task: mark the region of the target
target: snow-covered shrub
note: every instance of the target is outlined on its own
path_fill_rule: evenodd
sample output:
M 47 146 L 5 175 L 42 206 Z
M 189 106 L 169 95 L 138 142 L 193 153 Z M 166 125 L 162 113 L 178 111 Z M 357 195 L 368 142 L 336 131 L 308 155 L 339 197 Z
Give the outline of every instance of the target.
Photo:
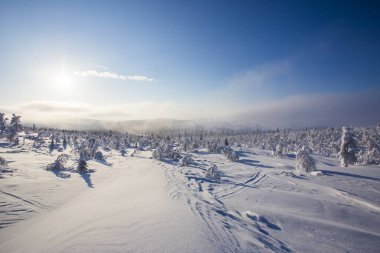
M 8 164 L 8 163 L 4 158 L 0 157 L 0 168 L 7 168 Z
M 211 164 L 205 175 L 206 178 L 212 180 L 219 181 L 221 178 L 220 172 L 215 164 Z
M 274 155 L 278 157 L 282 156 L 283 154 L 283 147 L 279 142 L 276 146 Z
M 163 153 L 160 147 L 156 148 L 152 153 L 152 155 L 153 159 L 161 161 L 163 158 L 162 153 Z
M 237 152 L 233 151 L 229 152 L 227 155 L 227 159 L 233 162 L 235 162 L 239 161 L 239 156 Z
M 354 164 L 356 161 L 355 151 L 356 149 L 356 141 L 354 137 L 349 129 L 345 127 L 343 127 L 342 131 L 341 146 L 339 154 L 341 163 L 341 167 L 346 167 L 350 164 Z
M 101 151 L 97 151 L 94 156 L 94 159 L 99 161 L 103 161 L 104 159 L 103 153 Z
M 224 146 L 221 150 L 221 152 L 224 156 L 228 156 L 229 153 L 233 152 L 233 149 L 228 146 L 225 147 Z
M 296 159 L 296 172 L 301 173 L 308 173 L 312 171 L 316 171 L 317 169 L 316 164 L 316 160 L 310 156 L 305 147 L 303 147 L 297 152 Z
M 50 171 L 53 170 L 64 170 L 65 168 L 64 164 L 65 165 L 68 162 L 69 158 L 69 156 L 65 154 L 62 154 L 58 156 L 54 163 L 51 164 L 47 166 L 46 170 Z
M 236 152 L 231 148 L 227 146 L 221 149 L 221 153 L 225 156 L 226 156 L 228 160 L 235 162 L 239 160 L 239 156 L 237 152 Z
M 178 159 L 181 157 L 179 152 L 177 150 L 173 150 L 172 145 L 164 144 L 154 150 L 152 154 L 153 159 L 160 160 L 167 158 L 168 159 Z
M 217 146 L 219 145 L 213 142 L 208 142 L 207 145 L 207 149 L 209 152 L 216 153 L 220 153 L 221 151 L 224 147 Z
M 193 159 L 191 155 L 187 155 L 183 157 L 180 161 L 180 166 L 187 166 L 193 164 L 194 160 L 193 162 Z
M 374 149 L 363 151 L 365 150 L 362 150 L 358 153 L 357 162 L 356 164 L 362 165 L 375 164 L 380 164 L 380 152 L 378 149 L 372 148 Z

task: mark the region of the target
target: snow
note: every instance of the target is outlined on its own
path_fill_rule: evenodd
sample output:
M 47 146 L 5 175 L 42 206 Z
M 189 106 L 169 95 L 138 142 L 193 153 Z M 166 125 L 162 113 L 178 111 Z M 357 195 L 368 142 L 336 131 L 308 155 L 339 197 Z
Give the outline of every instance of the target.
M 183 166 L 179 163 L 167 160 L 159 161 L 152 159 L 152 151 L 127 149 L 127 154 L 135 155 L 125 157 L 115 151 L 103 152 L 108 162 L 88 161 L 89 173 L 79 174 L 72 170 L 46 171 L 47 165 L 53 163 L 61 152 L 34 152 L 22 147 L 8 147 L 4 138 L 0 143 L 0 156 L 8 161 L 8 169 L 0 174 L 0 252 L 377 252 L 380 247 L 380 165 L 339 167 L 339 158 L 311 155 L 318 161 L 316 175 L 311 174 L 287 176 L 295 171 L 295 158 L 270 156 L 268 152 L 244 150 L 238 153 L 240 158 L 238 162 L 231 162 L 221 154 L 210 153 L 203 149 L 191 154 L 194 163 Z M 216 165 L 221 177 L 218 182 L 204 177 L 211 163 Z M 76 168 L 77 156 L 67 149 L 69 167 Z

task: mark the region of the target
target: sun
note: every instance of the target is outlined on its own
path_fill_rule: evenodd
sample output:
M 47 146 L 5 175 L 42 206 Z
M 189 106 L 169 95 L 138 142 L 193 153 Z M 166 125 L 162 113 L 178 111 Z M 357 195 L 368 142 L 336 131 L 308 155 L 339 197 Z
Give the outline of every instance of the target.
M 60 88 L 66 89 L 72 86 L 72 80 L 68 74 L 63 71 L 62 70 L 55 78 L 55 84 Z

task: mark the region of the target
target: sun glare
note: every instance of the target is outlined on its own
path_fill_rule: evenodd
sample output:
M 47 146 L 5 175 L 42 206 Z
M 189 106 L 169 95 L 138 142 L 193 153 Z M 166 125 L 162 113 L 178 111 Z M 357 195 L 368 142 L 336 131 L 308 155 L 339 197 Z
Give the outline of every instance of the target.
M 55 79 L 55 82 L 58 87 L 66 89 L 72 86 L 72 80 L 69 75 L 64 72 L 62 72 L 58 74 Z

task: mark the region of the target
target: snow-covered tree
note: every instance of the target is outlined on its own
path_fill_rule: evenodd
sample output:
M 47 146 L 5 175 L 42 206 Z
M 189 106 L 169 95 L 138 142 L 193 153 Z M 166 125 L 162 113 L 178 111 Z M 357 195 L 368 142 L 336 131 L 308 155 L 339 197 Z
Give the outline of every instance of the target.
M 318 170 L 317 169 L 316 164 L 316 160 L 312 157 L 310 155 L 304 145 L 297 153 L 296 158 L 296 172 L 301 173 L 307 173 Z
M 65 135 L 63 138 L 63 147 L 66 151 L 67 145 L 67 140 Z
M 275 152 L 275 156 L 279 156 L 278 157 L 283 155 L 283 147 L 281 143 L 278 143 L 276 146 Z
M 88 167 L 87 162 L 83 159 L 79 159 L 77 170 L 78 173 L 87 173 L 88 171 Z
M 163 153 L 160 147 L 156 148 L 152 153 L 152 158 L 156 160 L 161 161 L 163 157 L 162 153 Z
M 345 127 L 343 127 L 342 132 L 341 142 L 341 146 L 339 154 L 341 163 L 341 167 L 346 167 L 350 164 L 354 164 L 356 161 L 355 150 L 356 152 L 356 141 L 353 135 L 349 129 Z
M 0 137 L 2 136 L 6 128 L 6 121 L 9 119 L 5 117 L 5 114 L 0 112 Z
M 16 114 L 12 114 L 11 123 L 10 121 L 11 129 L 17 133 L 23 130 L 23 128 L 21 124 L 21 116 L 17 116 Z
M 211 164 L 207 171 L 205 175 L 206 178 L 211 180 L 220 181 L 221 177 L 220 172 L 215 164 Z
M 235 162 L 239 161 L 239 155 L 236 151 L 232 151 L 227 154 L 227 159 L 233 162 Z
M 51 164 L 47 166 L 47 170 L 51 171 L 52 170 L 63 170 L 65 169 L 65 165 L 68 161 L 69 160 L 69 156 L 66 154 L 62 154 L 58 156 L 54 163 Z
M 7 168 L 8 164 L 8 162 L 6 161 L 7 160 L 1 157 L 0 158 L 0 168 Z
M 183 157 L 180 161 L 180 166 L 186 166 L 190 165 L 194 162 L 192 157 L 191 155 L 187 155 Z

